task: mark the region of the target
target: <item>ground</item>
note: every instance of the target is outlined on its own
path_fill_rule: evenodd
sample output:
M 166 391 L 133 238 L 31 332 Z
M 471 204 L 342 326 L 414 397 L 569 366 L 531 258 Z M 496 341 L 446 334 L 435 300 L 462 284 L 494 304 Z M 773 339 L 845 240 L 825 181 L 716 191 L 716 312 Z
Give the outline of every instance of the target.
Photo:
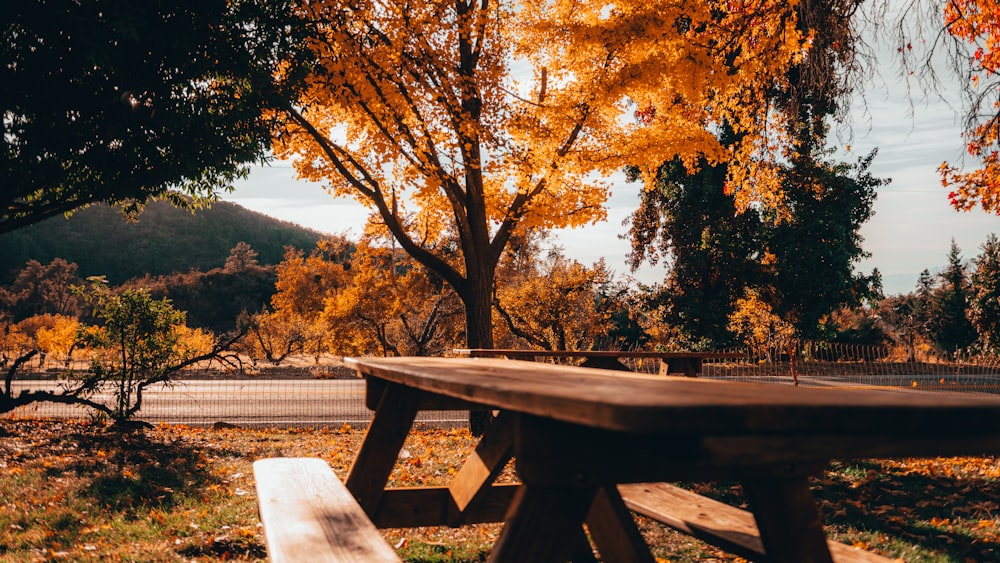
M 193 561 L 264 560 L 266 556 L 256 510 L 251 462 L 259 457 L 312 456 L 324 458 L 343 478 L 363 435 L 354 428 L 255 430 L 228 427 L 212 429 L 166 426 L 123 432 L 80 422 L 0 420 L 0 561 Z M 870 460 L 852 464 L 838 463 L 813 485 L 830 534 L 838 539 L 908 561 L 975 562 L 1000 561 L 1000 466 L 995 458 L 944 458 L 931 460 Z M 465 430 L 422 430 L 409 439 L 391 481 L 396 485 L 444 484 L 474 442 Z M 495 524 L 451 529 L 385 530 L 386 539 L 410 561 L 481 561 L 499 530 Z M 648 520 L 640 520 L 641 528 L 661 561 L 680 562 L 738 560 L 688 537 L 668 531 Z M 739 505 L 743 502 L 737 485 L 723 484 L 688 485 L 705 494 Z M 510 470 L 502 478 L 514 479 Z

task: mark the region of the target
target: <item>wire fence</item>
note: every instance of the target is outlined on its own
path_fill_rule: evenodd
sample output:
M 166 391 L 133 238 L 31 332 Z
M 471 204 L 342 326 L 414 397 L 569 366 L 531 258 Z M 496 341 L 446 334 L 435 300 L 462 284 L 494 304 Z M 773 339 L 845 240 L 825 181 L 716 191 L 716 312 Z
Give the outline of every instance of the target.
M 224 425 L 274 427 L 343 426 L 366 427 L 371 418 L 371 411 L 366 408 L 364 382 L 356 377 L 353 371 L 341 365 L 306 368 L 276 368 L 247 372 L 225 373 L 215 370 L 191 370 L 169 384 L 151 387 L 146 390 L 138 419 L 146 422 L 199 426 Z M 905 393 L 950 392 L 1000 395 L 1000 364 L 996 359 L 953 362 L 910 362 L 894 360 L 886 349 L 878 347 L 806 343 L 789 352 L 762 355 L 743 350 L 727 350 L 745 355 L 739 359 L 705 360 L 699 378 L 744 381 L 770 384 L 886 390 Z M 62 418 L 85 419 L 96 415 L 91 408 L 53 403 L 35 403 L 1 415 L 5 418 Z M 29 374 L 14 381 L 15 395 L 22 390 L 58 390 L 67 383 L 58 370 Z M 464 411 L 421 412 L 416 423 L 423 427 L 457 427 L 467 424 L 468 413 Z M 622 361 L 636 372 L 659 373 L 659 360 L 627 358 Z M 106 403 L 112 397 L 109 389 L 93 398 Z M 549 358 L 545 361 L 575 362 L 570 360 Z

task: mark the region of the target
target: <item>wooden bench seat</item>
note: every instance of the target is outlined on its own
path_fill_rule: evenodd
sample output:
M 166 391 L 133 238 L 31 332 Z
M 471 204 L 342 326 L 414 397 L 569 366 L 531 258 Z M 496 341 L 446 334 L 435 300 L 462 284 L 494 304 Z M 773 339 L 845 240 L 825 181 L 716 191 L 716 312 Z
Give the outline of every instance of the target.
M 253 465 L 260 517 L 263 524 L 268 555 L 271 562 L 397 562 L 402 561 L 394 550 L 390 547 L 351 494 L 337 477 L 327 463 L 317 458 L 270 458 L 255 461 Z
M 619 491 L 627 507 L 631 510 L 741 557 L 754 561 L 768 561 L 767 557 L 752 513 L 666 483 L 619 484 Z M 828 546 L 835 563 L 872 562 L 888 563 L 894 560 L 828 539 Z

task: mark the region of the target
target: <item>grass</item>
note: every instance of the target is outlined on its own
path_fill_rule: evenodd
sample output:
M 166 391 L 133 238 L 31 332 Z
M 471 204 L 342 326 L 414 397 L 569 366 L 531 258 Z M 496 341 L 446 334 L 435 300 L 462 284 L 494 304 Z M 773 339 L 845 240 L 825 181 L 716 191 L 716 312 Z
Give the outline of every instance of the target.
M 0 421 L 0 560 L 15 562 L 78 561 L 258 561 L 267 558 L 256 513 L 251 463 L 256 458 L 276 456 L 314 456 L 326 459 L 340 476 L 345 475 L 363 434 L 351 428 L 296 430 L 203 429 L 167 425 L 126 435 L 82 422 Z M 815 482 L 814 492 L 832 538 L 913 562 L 1000 562 L 1000 465 L 995 458 L 944 458 L 929 460 L 871 460 L 835 466 Z M 409 561 L 483 561 L 499 530 L 498 524 L 450 528 L 384 530 L 385 538 Z M 394 486 L 445 484 L 474 443 L 466 431 L 425 430 L 411 436 L 391 480 Z M 674 563 L 738 560 L 696 540 L 667 530 L 650 520 L 637 519 L 657 558 Z M 688 485 L 702 493 L 739 505 L 744 501 L 737 485 L 724 483 Z M 501 479 L 515 478 L 509 468 Z

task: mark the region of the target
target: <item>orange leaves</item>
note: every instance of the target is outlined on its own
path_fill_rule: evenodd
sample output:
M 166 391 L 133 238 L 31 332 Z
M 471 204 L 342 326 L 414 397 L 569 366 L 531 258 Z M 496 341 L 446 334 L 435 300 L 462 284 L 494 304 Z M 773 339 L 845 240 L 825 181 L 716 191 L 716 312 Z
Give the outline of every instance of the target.
M 996 120 L 996 107 L 979 107 L 979 102 L 975 104 L 971 128 L 965 132 L 968 153 L 980 161 L 976 169 L 969 171 L 945 164 L 939 168 L 942 184 L 951 190 L 948 201 L 958 210 L 969 210 L 978 205 L 988 212 L 1000 213 L 1000 183 L 997 178 L 1000 173 L 997 151 L 1000 146 L 1000 137 Z M 980 0 L 952 0 L 946 3 L 944 10 L 945 29 L 953 36 L 976 47 L 968 61 L 970 84 L 972 88 L 984 87 L 994 90 L 998 87 L 996 82 L 982 79 L 994 77 L 1000 65 L 1000 28 L 995 24 L 1000 18 L 1000 9 L 995 2 Z M 988 101 L 995 96 L 987 91 L 976 99 Z
M 395 205 L 415 205 L 442 232 L 454 232 L 465 242 L 484 227 L 500 243 L 515 229 L 578 226 L 603 219 L 608 186 L 593 179 L 632 164 L 648 172 L 677 155 L 691 161 L 703 155 L 714 161 L 729 157 L 748 170 L 734 185 L 746 194 L 745 203 L 773 188 L 770 178 L 757 174 L 757 160 L 774 157 L 753 148 L 727 155 L 714 136 L 713 128 L 725 122 L 744 135 L 750 148 L 773 133 L 766 122 L 765 93 L 808 46 L 809 38 L 797 31 L 794 3 L 765 0 L 737 0 L 676 3 L 629 0 L 610 6 L 577 0 L 534 0 L 526 2 L 471 5 L 431 0 L 406 4 L 406 13 L 393 2 L 356 2 L 346 12 L 335 2 L 312 2 L 303 9 L 326 22 L 312 44 L 319 64 L 293 118 L 277 140 L 277 156 L 294 159 L 301 176 L 327 182 L 335 195 L 351 194 L 374 207 L 386 223 L 397 225 L 396 235 L 421 246 L 423 238 L 416 225 L 399 220 Z M 489 259 L 498 249 L 477 248 L 475 253 Z M 464 255 L 467 262 L 483 259 Z
M 553 252 L 543 258 L 537 248 L 532 249 L 529 241 L 521 244 L 523 250 L 519 256 L 508 256 L 502 265 L 495 299 L 499 325 L 498 338 L 504 348 L 524 346 L 558 350 L 574 350 L 585 349 L 595 341 L 599 341 L 610 331 L 610 322 L 604 311 L 600 309 L 600 289 L 611 280 L 602 261 L 589 267 Z

